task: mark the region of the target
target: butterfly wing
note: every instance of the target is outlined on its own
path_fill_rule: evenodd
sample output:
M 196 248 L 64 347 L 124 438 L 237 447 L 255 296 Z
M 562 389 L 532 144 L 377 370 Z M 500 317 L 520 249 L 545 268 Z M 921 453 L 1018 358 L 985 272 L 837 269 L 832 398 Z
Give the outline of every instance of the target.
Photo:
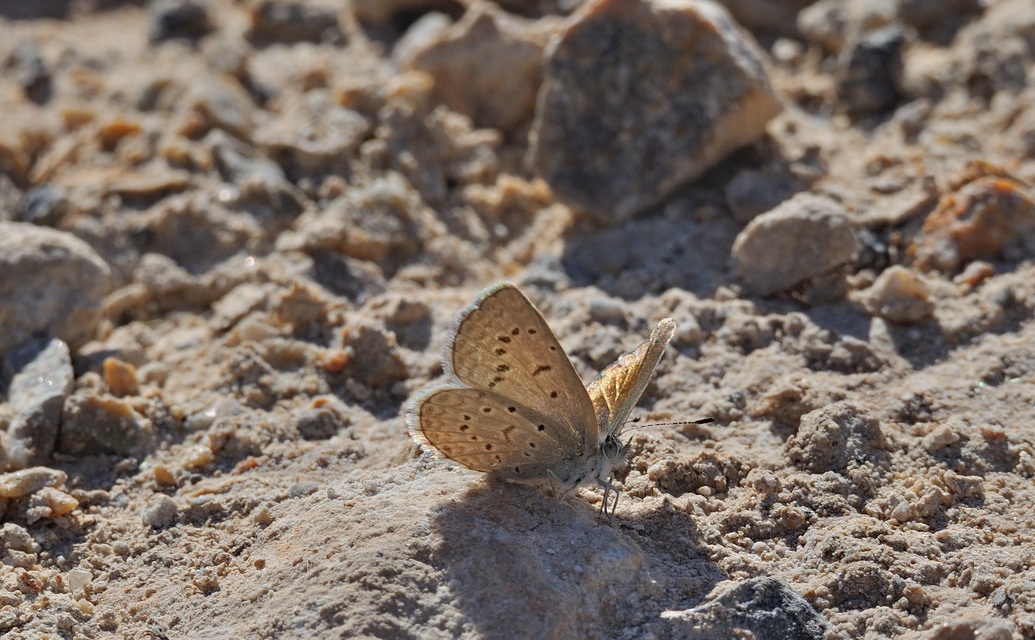
M 475 303 L 460 313 L 448 337 L 444 360 L 444 369 L 467 386 L 499 399 L 535 418 L 532 422 L 537 429 L 541 421 L 558 447 L 570 457 L 583 455 L 596 449 L 599 443 L 599 429 L 593 404 L 570 360 L 541 315 L 522 293 L 511 284 L 502 283 L 484 291 Z
M 565 451 L 557 439 L 557 431 L 548 427 L 547 417 L 491 391 L 461 386 L 454 382 L 429 389 L 417 398 L 408 420 L 411 431 L 419 442 L 430 445 L 444 456 L 477 471 L 489 472 L 496 471 L 511 479 L 543 479 L 548 476 L 546 471 L 564 460 Z
M 588 387 L 588 392 L 594 407 L 599 425 L 604 434 L 613 434 L 617 437 L 632 411 L 646 388 L 672 337 L 677 325 L 672 319 L 667 318 L 660 321 L 648 340 L 643 343 L 636 349 L 623 355 L 606 369 Z

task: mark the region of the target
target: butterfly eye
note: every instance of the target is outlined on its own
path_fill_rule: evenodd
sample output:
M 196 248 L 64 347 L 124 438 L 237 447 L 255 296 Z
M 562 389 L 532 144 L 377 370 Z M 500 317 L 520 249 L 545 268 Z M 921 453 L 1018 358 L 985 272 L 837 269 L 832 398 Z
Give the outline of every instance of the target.
M 612 435 L 608 435 L 600 446 L 602 455 L 609 459 L 613 460 L 618 457 L 621 449 L 621 446 L 618 440 Z

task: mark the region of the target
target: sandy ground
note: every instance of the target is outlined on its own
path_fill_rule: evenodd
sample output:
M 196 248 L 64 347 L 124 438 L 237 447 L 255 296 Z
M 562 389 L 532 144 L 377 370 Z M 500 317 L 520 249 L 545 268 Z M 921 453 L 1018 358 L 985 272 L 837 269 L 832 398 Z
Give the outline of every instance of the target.
M 418 638 L 1035 638 L 1035 267 L 1028 235 L 1035 223 L 1028 181 L 1035 178 L 1035 4 L 1003 0 L 916 18 L 921 3 L 903 2 L 877 17 L 862 11 L 813 27 L 794 17 L 808 2 L 768 3 L 781 19 L 751 21 L 752 3 L 729 3 L 766 52 L 769 78 L 783 107 L 762 138 L 636 214 L 612 219 L 566 206 L 525 165 L 532 107 L 460 115 L 431 76 L 406 68 L 416 17 L 435 8 L 441 21 L 460 17 L 462 3 L 355 3 L 360 20 L 339 5 L 311 3 L 296 32 L 260 15 L 289 3 L 211 2 L 206 15 L 161 25 L 156 13 L 130 3 L 40 3 L 58 17 L 25 18 L 18 2 L 0 2 L 0 222 L 7 237 L 0 281 L 6 330 L 0 414 L 8 473 L 1 477 L 0 635 L 11 638 L 413 637 Z M 482 475 L 417 450 L 405 428 L 405 402 L 441 375 L 441 354 L 453 316 L 500 279 L 515 282 L 537 305 L 585 381 L 646 338 L 660 317 L 672 317 L 680 327 L 634 416 L 648 423 L 714 417 L 714 424 L 662 426 L 633 431 L 630 461 L 615 480 L 624 493 L 612 518 L 598 514 L 600 493 L 588 488 L 562 502 L 533 487 L 487 483 Z M 891 101 L 853 92 L 845 60 L 853 38 L 887 24 L 905 26 Z M 515 3 L 530 43 L 546 43 L 568 13 L 563 3 Z M 49 439 L 19 431 L 27 415 L 15 395 L 47 379 Z M 850 247 L 781 224 L 833 205 Z M 801 242 L 835 265 L 760 293 L 788 265 L 814 264 Z M 38 375 L 18 377 L 50 335 L 64 338 Z

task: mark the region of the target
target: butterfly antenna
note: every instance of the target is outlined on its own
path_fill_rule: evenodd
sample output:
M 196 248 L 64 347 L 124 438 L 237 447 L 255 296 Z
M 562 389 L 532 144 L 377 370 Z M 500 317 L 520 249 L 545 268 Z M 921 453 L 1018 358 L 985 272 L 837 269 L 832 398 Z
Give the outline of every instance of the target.
M 633 426 L 628 430 L 643 429 L 641 428 L 664 426 L 673 426 L 694 424 L 698 425 L 711 423 L 715 422 L 715 419 L 711 417 L 707 417 L 694 420 L 669 422 L 651 423 Z M 637 423 L 641 420 L 637 417 L 627 422 L 626 424 Z

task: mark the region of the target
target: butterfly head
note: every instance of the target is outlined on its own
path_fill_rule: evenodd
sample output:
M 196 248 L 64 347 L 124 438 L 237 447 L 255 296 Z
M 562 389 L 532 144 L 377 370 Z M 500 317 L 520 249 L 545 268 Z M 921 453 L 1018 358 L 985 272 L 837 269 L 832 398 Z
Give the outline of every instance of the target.
M 625 456 L 629 448 L 629 444 L 622 444 L 615 433 L 608 434 L 600 445 L 600 449 L 601 455 L 613 464 L 619 463 Z

